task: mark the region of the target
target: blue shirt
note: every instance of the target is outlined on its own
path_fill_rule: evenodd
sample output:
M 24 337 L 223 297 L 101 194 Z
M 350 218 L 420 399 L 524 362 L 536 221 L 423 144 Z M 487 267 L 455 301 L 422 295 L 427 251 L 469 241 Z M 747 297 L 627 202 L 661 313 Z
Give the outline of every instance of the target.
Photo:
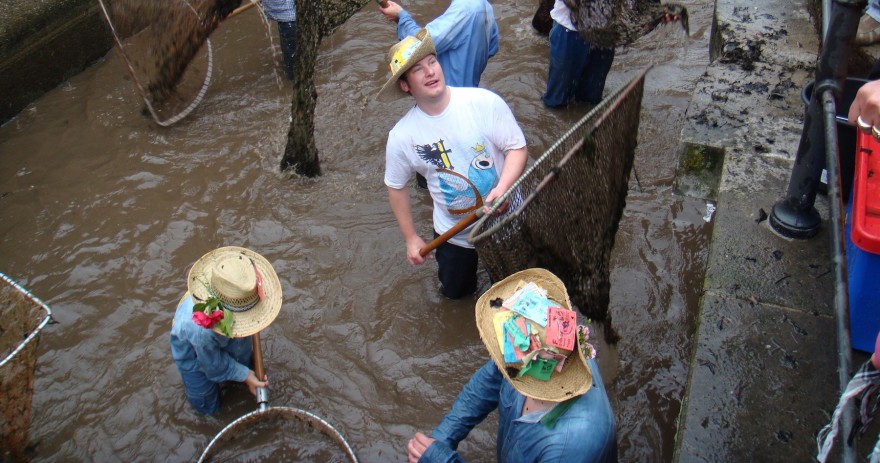
M 524 416 L 520 415 L 526 398 L 514 389 L 491 360 L 475 373 L 456 399 L 450 411 L 430 436 L 438 440 L 431 444 L 422 456 L 419 462 L 464 462 L 462 458 L 455 450 L 459 442 L 465 438 L 472 429 L 497 407 L 499 414 L 499 426 L 497 436 L 497 459 L 498 463 L 543 462 L 563 462 L 567 463 L 590 462 L 608 463 L 617 461 L 617 448 L 614 416 L 597 365 L 593 359 L 588 362 L 593 378 L 593 386 L 582 396 L 559 418 L 552 430 L 538 422 L 543 413 L 535 413 Z
M 228 338 L 209 329 L 197 325 L 192 319 L 194 301 L 189 293 L 178 305 L 173 322 L 170 339 L 172 356 L 181 373 L 194 372 L 201 372 L 210 380 L 218 383 L 226 381 L 244 382 L 248 375 L 253 343 L 251 337 L 237 338 Z
M 262 0 L 262 7 L 265 14 L 268 19 L 280 22 L 292 22 L 296 20 L 296 6 L 294 0 Z
M 487 0 L 452 0 L 448 10 L 425 26 L 434 41 L 438 60 L 441 64 L 447 85 L 454 87 L 477 87 L 488 60 L 498 52 L 498 27 L 495 21 L 492 7 Z M 397 31 L 399 41 L 410 35 L 414 37 L 421 28 L 407 11 L 403 10 L 399 13 Z

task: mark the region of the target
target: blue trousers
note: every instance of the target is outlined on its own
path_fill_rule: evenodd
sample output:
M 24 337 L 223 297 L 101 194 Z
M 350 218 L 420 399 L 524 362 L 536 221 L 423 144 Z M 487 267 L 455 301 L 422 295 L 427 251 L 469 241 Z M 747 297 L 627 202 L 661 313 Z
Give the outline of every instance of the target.
M 286 73 L 289 80 L 293 80 L 294 76 L 294 59 L 296 51 L 296 21 L 292 21 L 290 22 L 277 22 L 278 26 L 280 41 L 280 46 L 283 57 Z
M 580 36 L 578 32 L 569 30 L 555 21 L 550 32 L 550 62 L 547 89 L 542 99 L 547 107 L 563 107 L 574 101 L 596 104 L 601 101 L 606 79 L 612 65 L 615 49 L 594 48 Z
M 198 372 L 186 372 L 180 371 L 184 385 L 185 391 L 188 401 L 197 412 L 203 414 L 214 414 L 219 410 L 220 396 L 220 384 L 208 379 L 204 373 Z
M 475 249 L 461 247 L 451 243 L 445 242 L 436 248 L 435 254 L 438 264 L 438 277 L 442 286 L 441 292 L 445 297 L 455 300 L 472 295 L 476 292 L 477 284 L 478 255 Z M 439 236 L 435 231 L 435 238 Z

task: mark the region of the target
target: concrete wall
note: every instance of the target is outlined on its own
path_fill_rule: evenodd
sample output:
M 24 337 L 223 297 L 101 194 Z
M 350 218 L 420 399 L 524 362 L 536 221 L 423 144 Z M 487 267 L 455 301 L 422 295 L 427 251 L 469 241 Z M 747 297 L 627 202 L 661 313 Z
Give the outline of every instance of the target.
M 14 117 L 30 103 L 65 80 L 78 73 L 99 58 L 105 55 L 112 46 L 112 37 L 96 0 L 1 0 L 0 5 L 0 125 Z

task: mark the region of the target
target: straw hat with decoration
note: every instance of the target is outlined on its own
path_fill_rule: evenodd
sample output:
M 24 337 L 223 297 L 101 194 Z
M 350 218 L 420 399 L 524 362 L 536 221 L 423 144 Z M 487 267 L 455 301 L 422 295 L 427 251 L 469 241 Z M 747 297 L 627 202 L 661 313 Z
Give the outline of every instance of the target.
M 561 402 L 582 395 L 588 391 L 594 382 L 586 360 L 595 356 L 595 350 L 582 335 L 584 327 L 578 327 L 573 351 L 567 351 L 556 347 L 552 348 L 554 352 L 567 357 L 561 371 L 554 371 L 547 381 L 532 376 L 515 374 L 526 364 L 509 363 L 505 361 L 503 347 L 499 343 L 500 337 L 496 331 L 495 314 L 503 310 L 504 301 L 509 301 L 518 289 L 531 282 L 547 292 L 546 297 L 552 305 L 572 312 L 570 300 L 563 282 L 549 271 L 537 267 L 518 272 L 493 285 L 489 290 L 480 297 L 476 305 L 476 321 L 480 336 L 494 362 L 500 371 L 517 391 L 530 398 L 551 402 Z M 536 334 L 543 346 L 547 346 L 546 329 L 536 322 L 526 319 L 532 334 Z
M 252 335 L 262 330 L 271 324 L 280 312 L 282 301 L 282 294 L 280 281 L 272 265 L 260 254 L 242 247 L 229 246 L 219 248 L 209 252 L 196 261 L 190 271 L 187 279 L 188 293 L 193 295 L 195 305 L 194 312 L 203 311 L 209 318 L 213 314 L 217 320 L 212 319 L 204 324 L 194 319 L 200 325 L 212 328 L 215 332 L 233 338 L 239 338 Z M 223 316 L 215 315 L 222 310 Z
M 390 102 L 407 95 L 399 86 L 398 81 L 408 69 L 427 56 L 436 54 L 435 46 L 429 32 L 423 28 L 414 36 L 408 36 L 391 47 L 385 59 L 389 64 L 391 75 L 379 92 L 376 97 L 379 101 Z

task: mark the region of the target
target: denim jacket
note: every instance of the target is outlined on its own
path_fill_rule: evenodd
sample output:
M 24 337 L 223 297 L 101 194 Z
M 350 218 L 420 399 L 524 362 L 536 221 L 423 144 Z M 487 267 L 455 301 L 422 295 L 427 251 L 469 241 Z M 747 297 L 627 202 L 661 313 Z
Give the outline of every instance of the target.
M 438 60 L 441 65 L 447 85 L 454 87 L 477 87 L 488 60 L 498 52 L 499 29 L 495 21 L 492 7 L 487 0 L 452 0 L 448 9 L 440 16 L 428 23 L 425 27 L 429 32 L 435 45 Z M 404 10 L 399 13 L 397 31 L 399 40 L 403 40 L 407 35 L 415 36 L 420 28 L 408 11 Z
M 497 459 L 498 463 L 541 462 L 595 462 L 608 463 L 617 461 L 617 448 L 614 416 L 597 365 L 593 359 L 588 362 L 593 378 L 593 387 L 576 401 L 558 420 L 553 429 L 549 429 L 539 422 L 542 412 L 522 416 L 521 412 L 526 398 L 514 389 L 491 360 L 475 373 L 456 399 L 451 410 L 431 435 L 435 440 L 421 457 L 420 462 L 464 462 L 462 458 L 456 451 L 459 442 L 497 406 L 499 414 L 497 440 Z
M 188 294 L 178 305 L 175 315 L 170 338 L 172 356 L 181 373 L 192 372 L 202 372 L 209 380 L 219 383 L 226 381 L 243 382 L 247 378 L 252 351 L 252 339 L 248 337 L 231 339 L 194 323 L 192 319 L 192 315 L 194 302 L 192 296 Z

